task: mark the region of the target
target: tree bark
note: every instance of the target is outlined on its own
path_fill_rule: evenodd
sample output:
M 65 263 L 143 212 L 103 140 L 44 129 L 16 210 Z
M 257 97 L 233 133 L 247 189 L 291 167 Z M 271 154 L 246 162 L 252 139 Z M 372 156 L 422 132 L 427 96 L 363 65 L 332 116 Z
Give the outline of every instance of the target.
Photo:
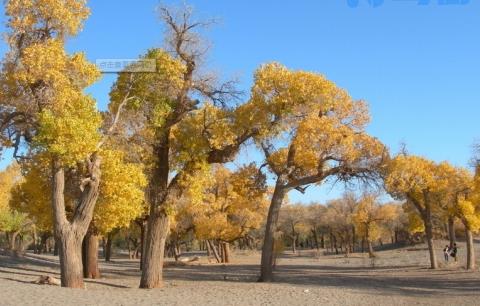
M 219 262 L 220 264 L 221 260 L 220 257 L 218 253 L 217 249 L 211 240 L 207 240 L 208 245 L 212 251 L 213 254 L 218 264 Z
M 83 239 L 82 250 L 83 274 L 84 278 L 88 278 L 95 279 L 100 278 L 100 273 L 98 265 L 98 237 L 93 231 L 89 230 Z
M 231 262 L 230 247 L 228 242 L 224 242 L 223 244 L 224 258 L 224 263 L 229 263 Z
M 465 230 L 467 249 L 467 270 L 474 270 L 476 266 L 475 259 L 475 255 L 472 231 L 466 226 L 465 225 Z
M 145 248 L 146 242 L 145 243 L 146 227 L 145 222 L 141 221 L 143 222 L 139 225 L 140 227 L 140 269 L 142 272 L 144 265 L 144 261 L 145 255 L 144 257 L 145 252 Z
M 9 247 L 12 252 L 15 251 L 16 247 L 16 239 L 19 233 L 19 231 L 13 231 L 15 232 L 11 232 L 9 236 L 10 236 L 10 243 Z
M 82 255 L 82 242 L 93 216 L 93 212 L 98 196 L 98 192 L 100 180 L 100 160 L 94 153 L 89 161 L 88 167 L 89 173 L 89 177 L 83 189 L 80 200 L 75 209 L 71 223 L 66 216 L 64 196 L 65 179 L 63 167 L 57 158 L 52 161 L 52 206 L 54 218 L 55 238 L 59 245 L 59 253 L 61 277 L 61 283 L 62 287 L 79 288 L 84 288 L 83 278 Z
M 159 214 L 154 212 L 150 214 L 145 242 L 145 252 L 142 256 L 143 262 L 142 276 L 141 277 L 140 288 L 158 288 L 162 286 L 163 267 L 165 243 L 169 228 L 169 217 L 165 214 L 163 212 Z
M 450 216 L 448 218 L 448 232 L 449 244 L 450 248 L 452 248 L 454 244 L 455 243 L 456 243 L 455 229 L 454 226 L 454 218 Z
M 61 283 L 62 287 L 77 288 L 84 288 L 82 260 L 81 256 L 82 252 L 82 237 L 75 232 L 70 230 L 65 230 L 59 237 L 59 253 L 61 276 Z
M 436 269 L 438 266 L 435 252 L 434 248 L 433 235 L 433 226 L 431 220 L 431 216 L 426 216 L 426 219 L 424 220 L 425 224 L 425 230 L 426 236 L 429 252 L 430 257 L 431 269 Z
M 269 209 L 265 231 L 264 241 L 262 249 L 261 264 L 261 274 L 259 280 L 261 282 L 271 282 L 273 279 L 273 270 L 274 256 L 277 254 L 274 254 L 274 248 L 275 232 L 277 228 L 277 224 L 280 210 L 284 198 L 287 191 L 283 184 L 283 180 L 286 180 L 282 176 L 278 176 L 275 188 Z

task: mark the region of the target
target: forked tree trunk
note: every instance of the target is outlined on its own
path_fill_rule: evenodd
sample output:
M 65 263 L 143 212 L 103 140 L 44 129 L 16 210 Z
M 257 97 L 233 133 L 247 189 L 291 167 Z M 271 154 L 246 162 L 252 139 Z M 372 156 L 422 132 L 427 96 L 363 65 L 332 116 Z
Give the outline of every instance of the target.
M 100 273 L 98 265 L 98 237 L 96 234 L 89 230 L 85 236 L 83 240 L 82 248 L 82 252 L 83 274 L 84 278 L 88 278 L 95 279 L 100 278 Z
M 141 277 L 140 288 L 158 288 L 162 286 L 162 278 L 164 255 L 165 243 L 169 228 L 169 218 L 164 212 L 151 212 L 147 228 L 147 233 L 145 239 L 145 254 L 142 254 L 143 262 L 142 276 Z
M 71 222 L 67 219 L 65 210 L 64 193 L 65 180 L 63 167 L 59 161 L 54 159 L 52 165 L 52 205 L 54 216 L 54 224 L 56 241 L 58 242 L 61 277 L 61 283 L 62 287 L 79 288 L 84 288 L 83 278 L 82 257 L 82 242 L 92 219 L 94 207 L 98 196 L 98 191 L 100 180 L 100 159 L 94 154 L 88 163 L 89 178 L 84 185 L 80 201 L 75 210 Z
M 275 232 L 277 228 L 277 224 L 280 210 L 283 200 L 287 191 L 283 186 L 283 180 L 286 180 L 280 176 L 277 180 L 274 192 L 272 198 L 268 213 L 263 246 L 262 250 L 261 263 L 261 273 L 260 277 L 258 281 L 263 282 L 271 282 L 273 279 L 273 272 L 274 256 L 277 254 L 274 254 L 274 248 Z
M 472 231 L 466 226 L 465 227 L 465 232 L 467 248 L 467 269 L 470 270 L 474 270 L 476 266 L 475 259 L 475 255 Z

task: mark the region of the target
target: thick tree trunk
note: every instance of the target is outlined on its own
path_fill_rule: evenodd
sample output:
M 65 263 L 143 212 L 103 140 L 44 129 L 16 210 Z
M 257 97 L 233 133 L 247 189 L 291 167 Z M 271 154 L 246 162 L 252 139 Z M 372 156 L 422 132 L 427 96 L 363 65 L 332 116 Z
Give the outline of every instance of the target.
M 93 232 L 89 230 L 83 239 L 82 250 L 83 274 L 84 278 L 88 278 L 95 279 L 100 278 L 100 273 L 98 265 L 98 236 Z
M 278 177 L 274 191 L 268 213 L 263 246 L 262 250 L 261 263 L 261 274 L 259 280 L 261 282 L 271 282 L 273 279 L 273 270 L 274 256 L 277 254 L 274 254 L 274 250 L 275 232 L 277 228 L 277 224 L 280 210 L 283 200 L 287 191 L 283 186 L 282 180 L 283 181 L 282 177 Z
M 456 243 L 455 229 L 454 226 L 454 218 L 450 216 L 448 219 L 448 232 L 449 244 L 450 248 L 452 248 L 454 244 L 455 243 Z
M 100 180 L 100 159 L 94 154 L 89 161 L 88 167 L 89 175 L 88 181 L 85 181 L 80 201 L 77 205 L 71 222 L 67 219 L 65 210 L 64 193 L 65 180 L 63 167 L 58 160 L 53 160 L 52 167 L 52 206 L 54 218 L 55 238 L 59 245 L 59 253 L 61 277 L 61 283 L 62 287 L 79 288 L 84 288 L 83 277 L 82 256 L 82 242 L 93 216 L 93 212 L 98 196 L 98 192 Z
M 475 255 L 472 231 L 466 226 L 465 225 L 465 230 L 467 249 L 467 269 L 470 270 L 474 270 L 476 266 L 475 259 Z
M 61 284 L 63 287 L 76 288 L 84 288 L 82 265 L 82 260 L 81 256 L 82 252 L 82 242 L 83 238 L 72 230 L 64 229 L 63 233 L 58 237 L 59 241 L 59 253 L 61 276 Z
M 321 238 L 321 248 L 324 249 L 325 247 L 325 235 L 322 231 Z
M 162 278 L 164 255 L 165 243 L 169 228 L 169 218 L 165 213 L 152 212 L 150 216 L 147 228 L 147 233 L 145 239 L 145 252 L 142 256 L 143 260 L 143 265 L 140 288 L 158 288 L 162 286 Z

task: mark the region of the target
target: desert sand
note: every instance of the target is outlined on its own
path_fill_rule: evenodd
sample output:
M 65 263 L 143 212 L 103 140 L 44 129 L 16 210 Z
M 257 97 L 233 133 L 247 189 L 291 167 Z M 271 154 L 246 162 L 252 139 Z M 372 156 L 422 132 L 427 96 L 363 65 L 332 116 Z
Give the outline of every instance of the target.
M 259 252 L 235 252 L 232 265 L 210 264 L 203 253 L 188 254 L 202 256 L 198 263 L 178 264 L 167 262 L 164 273 L 165 283 L 162 289 L 144 290 L 137 289 L 139 278 L 138 261 L 129 259 L 119 254 L 109 263 L 101 262 L 102 279 L 86 280 L 86 289 L 70 289 L 53 286 L 32 284 L 41 275 L 50 275 L 59 278 L 58 262 L 56 257 L 49 255 L 35 255 L 28 253 L 22 259 L 0 255 L 0 305 L 151 305 L 371 305 L 480 305 L 480 272 L 465 270 L 465 246 L 460 243 L 459 262 L 444 263 L 441 247 L 445 243 L 437 242 L 437 252 L 441 268 L 435 271 L 428 268 L 428 253 L 424 245 L 377 252 L 378 258 L 371 260 L 366 254 L 356 253 L 347 258 L 342 255 L 326 255 L 310 250 L 301 250 L 297 255 L 287 252 L 279 258 L 275 283 L 257 283 L 260 258 Z

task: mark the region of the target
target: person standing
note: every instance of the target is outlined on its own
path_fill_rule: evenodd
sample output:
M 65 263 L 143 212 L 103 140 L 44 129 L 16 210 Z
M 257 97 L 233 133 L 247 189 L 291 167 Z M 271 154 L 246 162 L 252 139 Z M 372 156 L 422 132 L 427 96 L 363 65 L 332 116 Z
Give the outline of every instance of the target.
M 449 261 L 450 249 L 448 245 L 446 245 L 444 249 L 443 248 L 445 262 L 448 262 Z
M 457 262 L 457 251 L 458 251 L 456 243 L 454 243 L 452 248 L 450 252 L 450 256 L 452 256 L 453 257 L 455 262 Z

